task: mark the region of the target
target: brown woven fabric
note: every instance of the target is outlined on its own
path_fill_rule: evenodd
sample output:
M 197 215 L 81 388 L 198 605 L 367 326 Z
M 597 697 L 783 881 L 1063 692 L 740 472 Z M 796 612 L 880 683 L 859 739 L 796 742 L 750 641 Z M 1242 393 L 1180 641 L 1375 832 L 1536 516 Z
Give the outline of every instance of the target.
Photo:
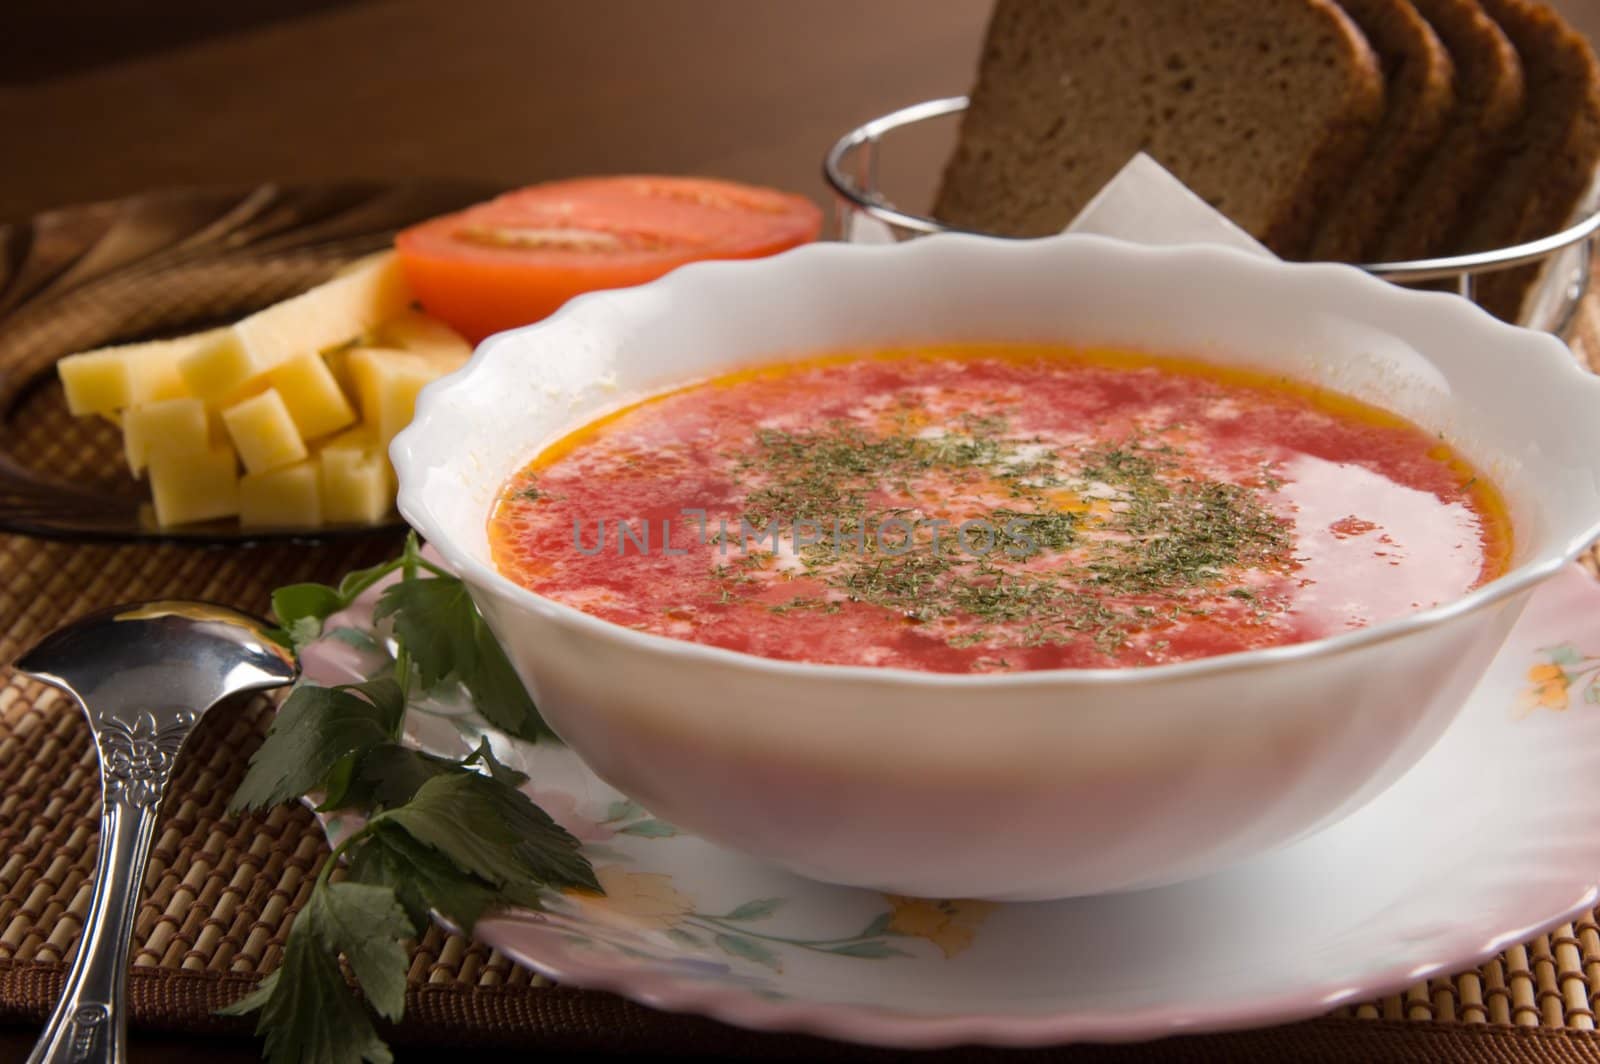
M 234 820 L 222 812 L 269 720 L 270 703 L 258 697 L 207 717 L 184 753 L 163 810 L 135 928 L 129 996 L 135 1030 L 238 1037 L 250 1023 L 214 1015 L 277 965 L 288 926 L 328 851 L 312 816 L 298 806 Z M 1171 1039 L 1136 1047 L 1083 1047 L 1040 1054 L 1040 1059 L 1085 1060 L 1452 1060 L 1498 1062 L 1600 1060 L 1600 1036 L 1592 1034 L 1600 991 L 1600 926 L 1594 914 L 1506 952 L 1486 965 L 1313 1023 L 1228 1035 Z M 6 670 L 0 670 L 0 1024 L 36 1025 L 53 1006 L 87 906 L 96 847 L 97 782 L 87 727 L 65 697 Z M 701 1018 L 666 1015 L 605 995 L 553 987 L 484 946 L 434 928 L 418 943 L 412 957 L 406 1021 L 388 1035 L 426 1059 L 428 1046 L 492 1045 L 614 1053 L 649 1051 L 701 1058 L 882 1060 L 889 1054 L 802 1037 L 743 1032 Z M 397 537 L 381 536 L 324 544 L 222 549 L 71 544 L 0 535 L 0 661 L 9 661 L 48 631 L 91 609 L 120 601 L 173 596 L 207 598 L 261 613 L 272 587 L 301 580 L 327 579 L 395 552 Z M 1600 357 L 1600 297 L 1588 296 L 1574 342 L 1586 356 Z M 1018 1059 L 1016 1053 L 972 1050 L 963 1060 Z

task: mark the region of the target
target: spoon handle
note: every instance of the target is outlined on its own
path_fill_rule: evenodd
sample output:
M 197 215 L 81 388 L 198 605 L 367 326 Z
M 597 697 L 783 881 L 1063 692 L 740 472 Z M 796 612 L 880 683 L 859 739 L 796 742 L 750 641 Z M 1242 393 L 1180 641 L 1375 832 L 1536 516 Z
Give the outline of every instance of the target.
M 123 1064 L 126 1060 L 126 1012 L 124 1001 L 129 952 L 140 888 L 154 834 L 159 806 L 177 746 L 195 719 L 193 714 L 180 712 L 181 724 L 159 736 L 136 734 L 145 730 L 102 726 L 99 736 L 103 799 L 95 885 L 85 923 L 62 996 L 27 1064 Z

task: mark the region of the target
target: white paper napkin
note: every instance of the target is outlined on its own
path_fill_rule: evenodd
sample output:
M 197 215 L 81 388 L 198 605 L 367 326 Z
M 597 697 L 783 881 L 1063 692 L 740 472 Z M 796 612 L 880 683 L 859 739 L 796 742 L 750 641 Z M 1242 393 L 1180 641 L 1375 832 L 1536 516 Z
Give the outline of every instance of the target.
M 1272 253 L 1236 224 L 1207 203 L 1149 155 L 1141 152 L 1129 161 L 1062 232 L 1066 234 L 1096 234 L 1150 245 L 1223 244 L 1271 258 Z M 848 242 L 875 244 L 896 242 L 890 226 L 858 210 L 848 219 Z

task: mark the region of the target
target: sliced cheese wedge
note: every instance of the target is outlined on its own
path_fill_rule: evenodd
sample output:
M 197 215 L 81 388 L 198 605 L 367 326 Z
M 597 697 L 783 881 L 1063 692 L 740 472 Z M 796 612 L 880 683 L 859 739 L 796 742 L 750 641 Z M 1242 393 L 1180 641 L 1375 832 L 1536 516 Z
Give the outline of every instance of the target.
M 465 363 L 472 353 L 472 346 L 459 334 L 443 322 L 414 310 L 409 310 L 398 317 L 381 325 L 377 332 L 377 342 L 374 346 L 399 348 L 421 356 L 441 366 L 445 366 L 452 370 Z
M 300 355 L 320 352 L 374 332 L 381 323 L 408 310 L 412 299 L 393 252 L 383 252 L 355 265 L 350 271 L 308 291 L 249 316 L 232 328 L 248 358 L 262 372 Z

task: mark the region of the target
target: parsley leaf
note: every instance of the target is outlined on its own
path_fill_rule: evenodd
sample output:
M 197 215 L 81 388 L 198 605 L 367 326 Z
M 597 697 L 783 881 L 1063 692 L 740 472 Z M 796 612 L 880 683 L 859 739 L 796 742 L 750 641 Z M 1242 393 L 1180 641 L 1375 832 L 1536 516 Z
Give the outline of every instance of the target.
M 482 914 L 502 900 L 495 888 L 473 876 L 463 874 L 443 854 L 418 841 L 397 826 L 380 824 L 373 827 L 368 837 L 354 853 L 350 868 L 350 878 L 368 884 L 391 887 L 419 934 L 428 927 L 430 909 L 436 910 L 469 934 Z
M 364 1007 L 347 985 L 335 958 L 324 950 L 310 926 L 309 907 L 297 916 L 287 941 L 280 967 L 264 979 L 254 992 L 219 1011 L 226 1015 L 242 1015 L 260 1009 L 256 1033 L 265 1035 L 265 1055 L 272 1064 L 352 1064 L 360 1060 L 375 1064 L 392 1064 L 392 1054 L 379 1037 Z
M 472 694 L 477 710 L 494 726 L 517 737 L 533 740 L 551 735 L 516 673 L 471 600 L 464 583 L 451 576 L 429 576 L 403 580 L 386 588 L 376 607 L 375 619 L 392 618 L 395 637 L 416 665 L 423 688 L 432 688 L 454 676 Z
M 328 951 L 344 954 L 368 1001 L 384 1019 L 398 1020 L 404 1008 L 405 980 L 408 965 L 407 953 L 401 940 L 412 935 L 413 925 L 390 887 L 350 882 L 327 883 L 312 893 L 305 910 L 311 931 Z
M 433 911 L 469 932 L 487 910 L 508 904 L 539 908 L 545 890 L 573 886 L 601 890 L 575 839 L 517 789 L 528 777 L 497 760 L 486 738 L 460 761 L 410 749 L 400 743 L 413 671 L 427 688 L 452 679 L 464 687 L 486 719 L 511 734 L 532 740 L 550 733 L 460 581 L 422 557 L 413 535 L 400 558 L 347 575 L 337 586 L 298 583 L 273 594 L 280 638 L 299 648 L 323 636 L 323 622 L 397 569 L 401 578 L 380 597 L 374 616 L 391 618 L 395 637 L 394 675 L 332 688 L 302 682 L 285 702 L 229 806 L 235 811 L 291 802 L 310 791 L 323 791 L 323 809 L 355 809 L 370 817 L 334 850 L 291 928 L 281 966 L 247 996 L 221 1011 L 234 1016 L 257 1011 L 271 1064 L 391 1064 L 392 1057 L 338 965 L 342 954 L 376 1013 L 397 1021 L 404 1010 L 408 939 L 425 931 Z M 335 884 L 330 876 L 346 857 L 346 877 Z
M 480 650 L 476 675 L 462 678 L 479 712 L 492 724 L 511 735 L 532 741 L 555 738 L 554 733 L 544 721 L 504 652 L 484 625 L 480 632 Z
M 463 582 L 452 578 L 438 577 L 420 577 L 396 583 L 385 589 L 374 611 L 375 619 L 392 618 L 396 638 L 413 657 L 424 689 L 433 688 L 452 675 L 464 678 L 475 673 L 478 653 L 477 630 L 482 624 Z
M 438 776 L 424 783 L 406 805 L 380 813 L 371 823 L 392 823 L 449 858 L 455 865 L 502 889 L 529 881 L 555 887 L 579 887 L 599 891 L 599 885 L 587 860 L 580 855 L 579 842 L 521 793 L 475 773 Z
M 518 788 L 530 778 L 524 773 L 506 766 L 494 756 L 487 737 L 483 737 L 475 750 L 461 761 L 462 766 L 482 762 L 491 779 Z
M 265 741 L 251 758 L 249 770 L 228 806 L 230 812 L 265 808 L 298 799 L 302 795 L 323 786 L 343 759 L 387 740 L 396 729 L 404 706 L 397 684 L 385 678 L 352 687 L 326 688 L 303 684 L 294 690 L 281 708 Z
M 409 800 L 428 779 L 461 769 L 457 762 L 392 743 L 384 743 L 365 750 L 354 760 L 349 780 L 335 808 L 356 808 L 364 810 L 401 805 Z
M 309 621 L 311 626 L 299 629 L 311 633 L 313 638 L 320 630 L 322 620 L 349 605 L 336 589 L 317 583 L 301 583 L 280 588 L 273 592 L 271 598 L 272 611 L 284 628 L 292 633 Z

